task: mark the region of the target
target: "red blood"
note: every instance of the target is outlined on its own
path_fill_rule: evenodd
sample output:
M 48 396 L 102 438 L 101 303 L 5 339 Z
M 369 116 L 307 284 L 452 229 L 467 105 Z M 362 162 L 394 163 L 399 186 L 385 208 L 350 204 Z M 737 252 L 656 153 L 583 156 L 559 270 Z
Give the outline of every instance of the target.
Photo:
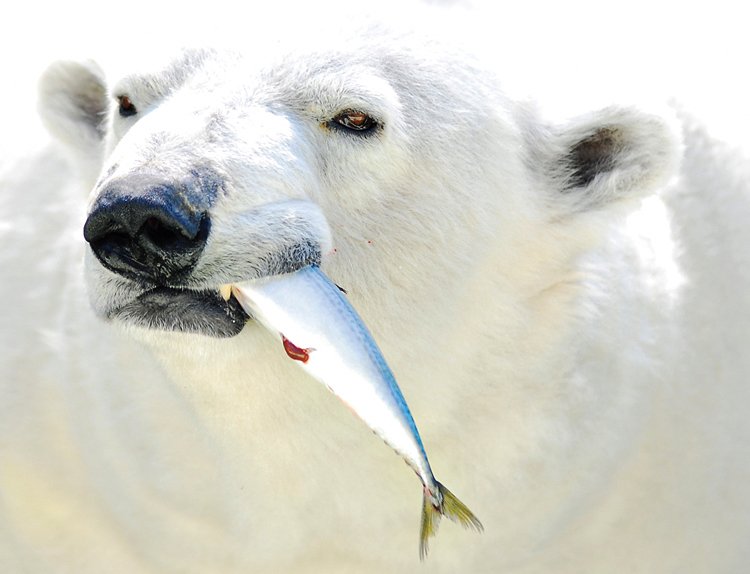
M 283 345 L 286 352 L 289 357 L 296 360 L 306 363 L 309 359 L 309 353 L 315 350 L 311 348 L 300 348 L 295 345 L 290 341 L 282 334 Z

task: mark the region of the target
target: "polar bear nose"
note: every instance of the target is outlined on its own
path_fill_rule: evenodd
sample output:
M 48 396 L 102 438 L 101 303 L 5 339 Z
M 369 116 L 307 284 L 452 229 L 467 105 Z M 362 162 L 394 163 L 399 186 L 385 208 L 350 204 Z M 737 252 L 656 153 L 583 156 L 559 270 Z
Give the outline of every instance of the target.
M 133 190 L 133 184 L 144 182 L 122 181 L 105 188 L 97 199 L 84 226 L 84 236 L 94 253 L 103 265 L 115 273 L 138 280 L 152 282 L 162 285 L 172 285 L 182 283 L 194 268 L 206 244 L 210 227 L 210 220 L 207 212 L 199 209 L 188 199 L 190 194 L 179 186 L 165 183 L 151 183 Z

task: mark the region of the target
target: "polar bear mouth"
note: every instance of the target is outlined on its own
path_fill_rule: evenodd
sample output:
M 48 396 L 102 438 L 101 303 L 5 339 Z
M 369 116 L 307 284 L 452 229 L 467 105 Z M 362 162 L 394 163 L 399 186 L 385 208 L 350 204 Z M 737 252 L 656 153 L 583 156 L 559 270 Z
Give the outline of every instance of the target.
M 132 301 L 112 313 L 112 318 L 116 318 L 141 327 L 159 330 L 188 332 L 223 338 L 235 336 L 240 333 L 250 317 L 235 298 L 228 293 L 226 287 L 218 288 L 214 290 L 195 290 L 166 287 L 156 287 L 142 293 Z
M 240 333 L 250 318 L 223 283 L 230 281 L 241 281 L 293 272 L 306 265 L 318 263 L 326 246 L 330 244 L 330 235 L 325 218 L 316 205 L 306 200 L 286 200 L 262 205 L 256 209 L 242 211 L 241 217 L 214 226 L 208 212 L 182 213 L 183 206 L 176 198 L 164 203 L 169 197 L 160 187 L 158 198 L 139 202 L 118 188 L 99 197 L 99 203 L 87 219 L 83 234 L 90 247 L 87 253 L 88 278 L 93 307 L 103 317 L 147 330 L 191 333 L 220 338 L 232 337 Z

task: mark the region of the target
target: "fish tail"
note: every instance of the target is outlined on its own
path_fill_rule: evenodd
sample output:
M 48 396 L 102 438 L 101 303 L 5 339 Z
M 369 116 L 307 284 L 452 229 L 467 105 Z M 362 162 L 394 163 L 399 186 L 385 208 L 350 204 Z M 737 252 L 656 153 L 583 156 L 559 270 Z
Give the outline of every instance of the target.
M 483 532 L 483 526 L 473 513 L 461 501 L 439 482 L 435 481 L 437 493 L 426 487 L 424 488 L 423 507 L 421 520 L 420 543 L 420 559 L 423 560 L 427 556 L 429 539 L 436 534 L 441 518 L 445 516 L 466 528 L 470 528 L 479 532 Z

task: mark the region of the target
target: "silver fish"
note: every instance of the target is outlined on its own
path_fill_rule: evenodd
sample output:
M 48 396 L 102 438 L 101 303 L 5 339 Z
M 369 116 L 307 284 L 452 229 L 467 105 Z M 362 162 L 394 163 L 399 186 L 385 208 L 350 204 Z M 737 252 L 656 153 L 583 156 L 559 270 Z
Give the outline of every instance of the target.
M 232 293 L 246 311 L 272 332 L 279 335 L 287 355 L 343 401 L 380 437 L 410 465 L 423 483 L 423 505 L 420 536 L 420 558 L 424 559 L 428 550 L 428 539 L 436 533 L 441 516 L 445 516 L 467 527 L 482 531 L 482 525 L 472 512 L 434 477 L 421 439 L 409 409 L 392 373 L 376 343 L 361 319 L 338 287 L 316 266 L 308 266 L 294 273 L 231 285 Z

